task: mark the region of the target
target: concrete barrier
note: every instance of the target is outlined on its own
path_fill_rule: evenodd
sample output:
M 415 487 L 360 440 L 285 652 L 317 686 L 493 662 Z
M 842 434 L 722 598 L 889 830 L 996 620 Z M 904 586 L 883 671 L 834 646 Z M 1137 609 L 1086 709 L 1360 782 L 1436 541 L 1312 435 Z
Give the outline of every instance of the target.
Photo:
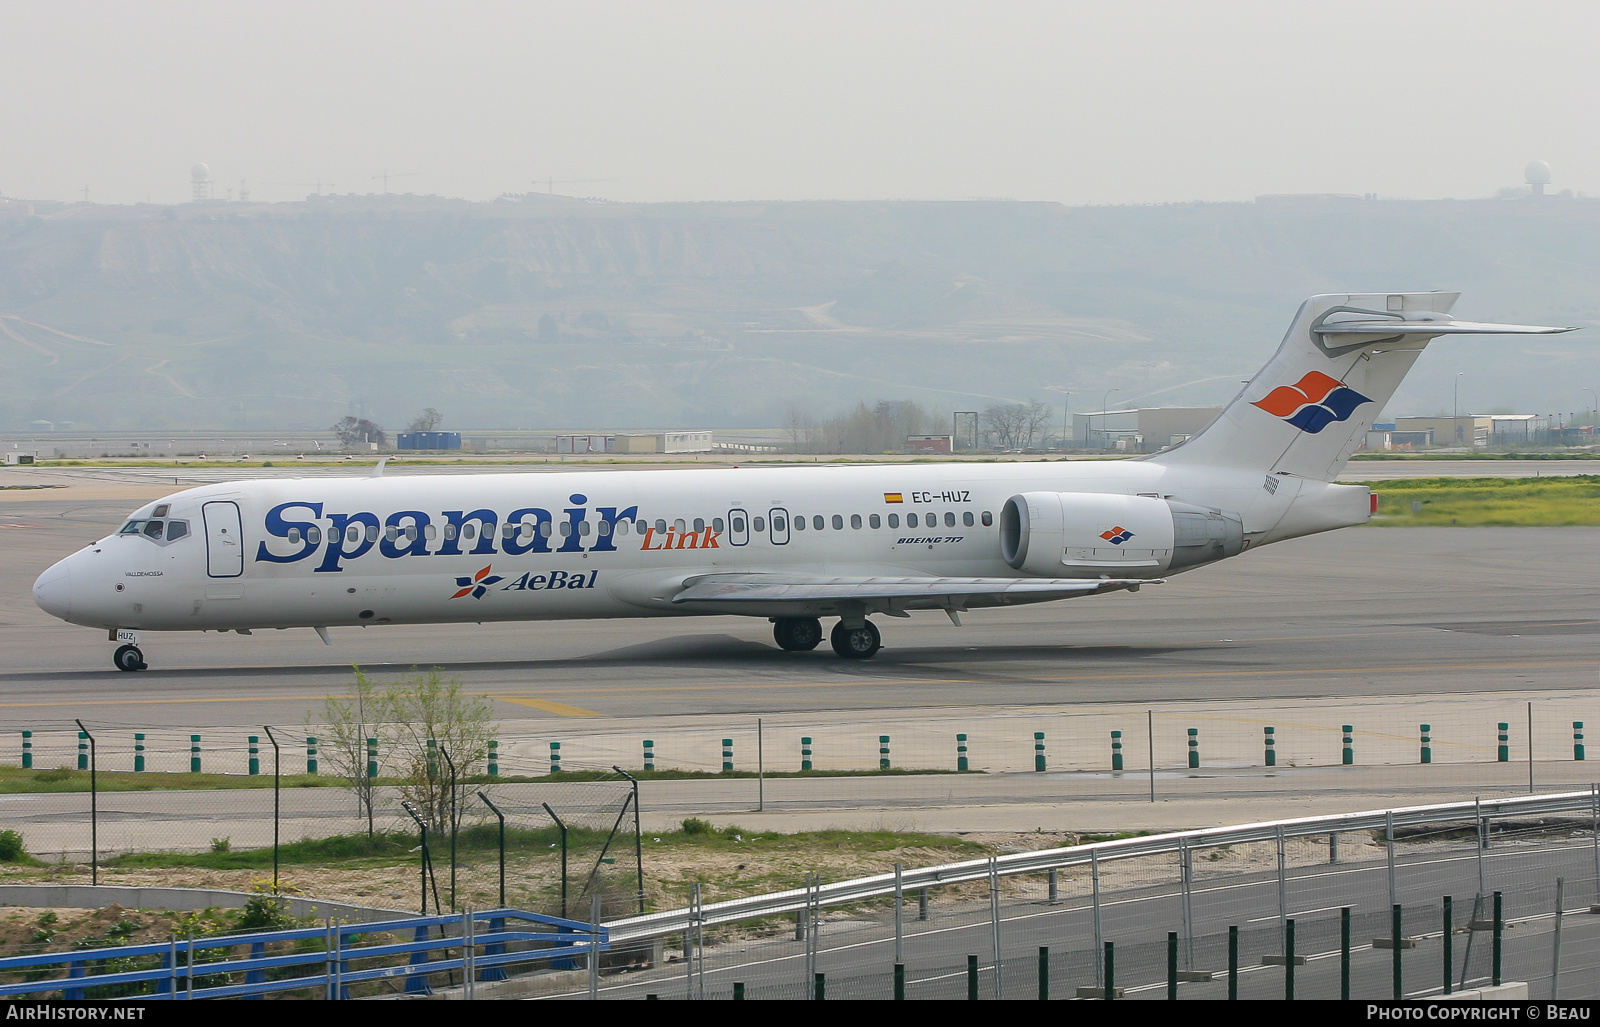
M 1426 1001 L 1524 1001 L 1530 999 L 1529 986 L 1527 982 L 1507 982 L 1500 985 L 1454 992 L 1450 995 L 1431 995 Z
M 0 885 L 0 905 L 36 908 L 68 908 L 99 909 L 114 904 L 133 909 L 195 910 L 209 908 L 240 908 L 259 894 L 224 890 L 103 885 L 12 885 Z M 368 907 L 283 895 L 287 903 L 287 911 L 294 916 L 334 917 L 354 922 L 375 921 L 415 915 L 414 911 Z

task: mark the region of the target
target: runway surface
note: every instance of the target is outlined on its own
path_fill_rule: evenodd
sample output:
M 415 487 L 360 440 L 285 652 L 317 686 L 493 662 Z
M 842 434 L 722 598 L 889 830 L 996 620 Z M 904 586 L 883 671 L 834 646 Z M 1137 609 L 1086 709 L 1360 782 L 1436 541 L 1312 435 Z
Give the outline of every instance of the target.
M 32 605 L 31 581 L 48 563 L 115 528 L 130 508 L 166 490 L 155 485 L 79 480 L 62 489 L 0 493 L 0 570 L 1 722 L 70 723 L 73 716 L 174 727 L 303 722 L 306 711 L 348 682 L 351 664 L 380 669 L 438 666 L 496 697 L 498 717 L 536 721 L 563 717 L 1023 705 L 1049 703 L 1390 695 L 1516 690 L 1589 692 L 1600 683 L 1600 528 L 1358 528 L 1284 543 L 1129 594 L 966 615 L 959 630 L 941 615 L 880 619 L 886 647 L 874 661 L 846 663 L 825 649 L 797 655 L 776 650 L 765 621 L 735 618 L 334 629 L 330 648 L 308 630 L 239 635 L 147 633 L 144 647 L 151 670 L 131 675 L 114 671 L 104 634 L 58 622 Z

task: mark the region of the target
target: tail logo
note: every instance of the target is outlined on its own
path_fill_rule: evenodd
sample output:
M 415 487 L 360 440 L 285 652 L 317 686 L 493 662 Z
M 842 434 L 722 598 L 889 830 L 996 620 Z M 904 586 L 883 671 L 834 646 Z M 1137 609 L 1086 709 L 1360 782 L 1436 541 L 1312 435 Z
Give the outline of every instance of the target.
M 1133 537 L 1135 533 L 1121 526 L 1117 525 L 1099 535 L 1099 537 L 1113 545 L 1120 545 Z
M 1318 371 L 1310 371 L 1293 386 L 1278 386 L 1262 399 L 1252 404 L 1309 434 L 1316 434 L 1333 422 L 1347 420 L 1359 406 L 1372 401 L 1338 380 Z

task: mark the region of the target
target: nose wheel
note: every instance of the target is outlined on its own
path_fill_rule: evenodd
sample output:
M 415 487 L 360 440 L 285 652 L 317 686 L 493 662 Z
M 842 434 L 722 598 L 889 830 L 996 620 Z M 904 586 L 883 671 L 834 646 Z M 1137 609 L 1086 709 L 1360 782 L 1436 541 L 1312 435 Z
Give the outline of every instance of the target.
M 114 651 L 113 662 L 119 671 L 131 672 L 144 670 L 147 666 L 143 659 L 141 650 L 136 646 L 130 644 L 121 646 Z
M 875 655 L 881 647 L 881 637 L 879 631 L 871 621 L 865 621 L 860 627 L 850 628 L 841 620 L 832 630 L 830 640 L 833 650 L 841 657 L 849 659 L 866 659 Z

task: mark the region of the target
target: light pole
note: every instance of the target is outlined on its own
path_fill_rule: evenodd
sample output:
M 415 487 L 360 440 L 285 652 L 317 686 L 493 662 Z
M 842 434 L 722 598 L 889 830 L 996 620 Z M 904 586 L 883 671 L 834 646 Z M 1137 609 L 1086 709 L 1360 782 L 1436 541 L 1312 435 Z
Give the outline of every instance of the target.
M 1581 390 L 1590 394 L 1591 398 L 1591 402 L 1588 414 L 1586 418 L 1592 425 L 1594 418 L 1594 414 L 1597 408 L 1595 390 L 1584 386 Z
M 1106 391 L 1103 397 L 1102 406 L 1102 433 L 1103 439 L 1106 435 L 1106 424 L 1107 408 L 1110 394 L 1119 391 L 1123 391 L 1118 388 L 1113 388 Z
M 1454 385 L 1452 421 L 1453 431 L 1456 443 L 1462 442 L 1463 434 L 1459 421 L 1459 389 L 1460 379 L 1464 373 L 1458 372 Z

